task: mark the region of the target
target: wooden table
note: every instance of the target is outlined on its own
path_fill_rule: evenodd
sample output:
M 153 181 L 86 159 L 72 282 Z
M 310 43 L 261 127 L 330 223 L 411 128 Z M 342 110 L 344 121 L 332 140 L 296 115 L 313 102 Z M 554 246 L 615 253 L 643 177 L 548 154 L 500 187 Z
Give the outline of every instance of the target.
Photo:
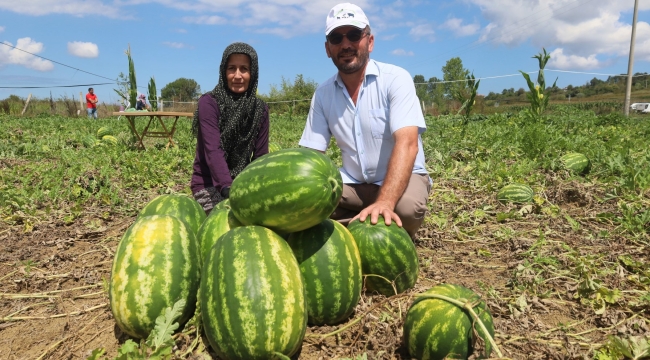
M 155 112 L 134 111 L 130 112 L 113 112 L 113 116 L 124 116 L 128 120 L 131 130 L 137 139 L 136 147 L 144 149 L 143 140 L 145 136 L 152 137 L 159 137 L 168 139 L 167 147 L 175 145 L 173 141 L 173 136 L 175 132 L 178 119 L 180 116 L 191 118 L 193 117 L 193 113 L 189 112 Z M 138 133 L 135 124 L 135 117 L 148 117 L 149 119 L 141 134 Z M 149 131 L 149 127 L 156 118 L 164 130 L 162 131 Z M 173 123 L 169 129 L 169 131 L 162 118 L 174 118 Z

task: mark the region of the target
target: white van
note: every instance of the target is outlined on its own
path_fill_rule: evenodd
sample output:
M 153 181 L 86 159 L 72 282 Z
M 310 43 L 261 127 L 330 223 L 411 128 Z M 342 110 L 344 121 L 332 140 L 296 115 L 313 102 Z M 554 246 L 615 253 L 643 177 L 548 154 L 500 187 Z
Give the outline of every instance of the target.
M 650 103 L 636 103 L 630 106 L 631 110 L 634 110 L 638 112 L 647 112 L 644 110 L 648 110 L 649 106 L 650 108 Z

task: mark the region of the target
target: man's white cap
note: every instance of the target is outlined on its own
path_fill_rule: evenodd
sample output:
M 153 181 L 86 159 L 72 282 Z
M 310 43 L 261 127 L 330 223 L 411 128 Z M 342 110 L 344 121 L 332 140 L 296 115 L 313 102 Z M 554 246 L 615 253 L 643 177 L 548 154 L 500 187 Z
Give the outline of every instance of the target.
M 333 30 L 341 26 L 354 26 L 360 29 L 365 29 L 366 26 L 369 26 L 369 21 L 362 9 L 356 5 L 349 3 L 340 3 L 332 8 L 329 13 L 326 20 L 326 28 L 325 35 L 327 36 Z

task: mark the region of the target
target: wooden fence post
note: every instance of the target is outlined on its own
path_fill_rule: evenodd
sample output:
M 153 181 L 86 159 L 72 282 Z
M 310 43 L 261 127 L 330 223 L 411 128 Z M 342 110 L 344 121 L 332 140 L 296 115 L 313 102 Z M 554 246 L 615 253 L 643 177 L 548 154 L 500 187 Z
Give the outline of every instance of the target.
M 21 113 L 21 116 L 24 115 L 25 112 L 30 101 L 32 94 L 30 93 L 27 99 L 24 107 Z

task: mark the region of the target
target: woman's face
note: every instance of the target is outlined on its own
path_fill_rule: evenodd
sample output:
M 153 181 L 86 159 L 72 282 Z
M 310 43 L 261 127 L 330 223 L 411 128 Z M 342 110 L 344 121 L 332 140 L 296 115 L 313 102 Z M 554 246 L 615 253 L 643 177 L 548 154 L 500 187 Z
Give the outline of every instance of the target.
M 229 56 L 226 68 L 226 73 L 228 88 L 234 93 L 240 94 L 245 92 L 248 89 L 251 77 L 250 68 L 250 59 L 248 55 L 244 54 L 233 54 Z

